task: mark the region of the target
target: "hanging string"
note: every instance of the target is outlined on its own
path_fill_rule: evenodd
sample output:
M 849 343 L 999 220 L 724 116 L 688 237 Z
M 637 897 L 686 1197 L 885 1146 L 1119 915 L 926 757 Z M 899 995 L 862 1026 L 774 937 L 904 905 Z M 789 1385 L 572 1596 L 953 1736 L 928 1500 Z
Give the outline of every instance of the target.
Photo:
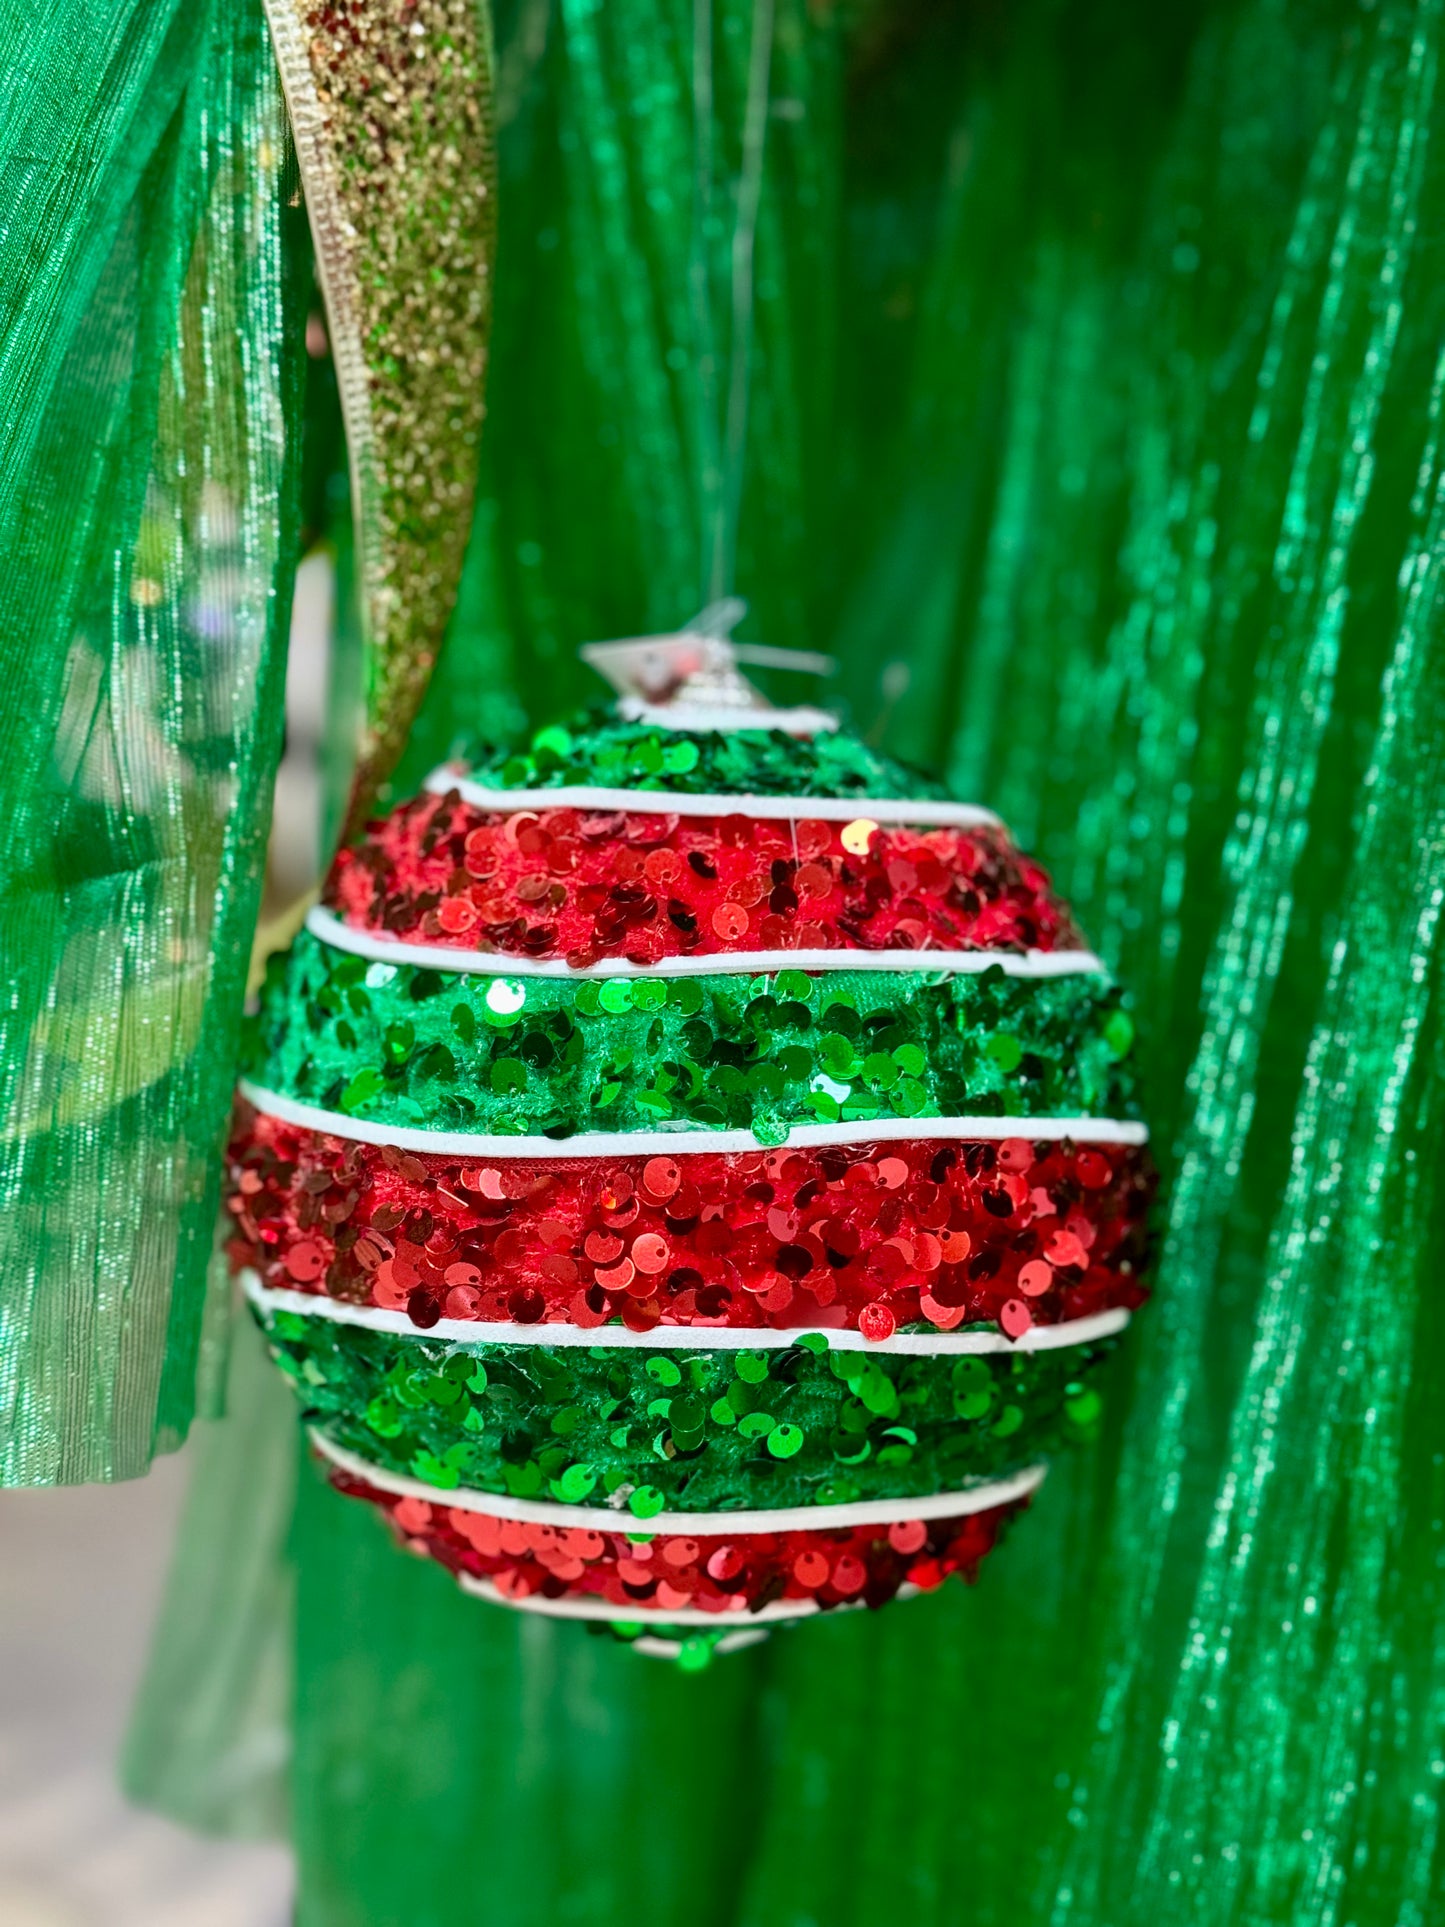
M 774 0 L 755 0 L 752 13 L 745 106 L 728 273 L 730 324 L 725 410 L 719 423 L 716 338 L 708 269 L 713 211 L 714 131 L 713 0 L 694 0 L 692 73 L 695 138 L 694 220 L 689 269 L 696 347 L 701 521 L 702 599 L 710 604 L 727 596 L 733 588 L 747 440 L 754 299 L 754 247 L 763 186 L 775 17 Z
M 699 570 L 703 602 L 716 600 L 721 593 L 713 584 L 714 574 L 703 560 L 709 551 L 708 530 L 720 531 L 724 496 L 716 400 L 717 359 L 708 258 L 712 219 L 714 154 L 713 19 L 712 0 L 694 0 L 692 64 L 695 163 L 693 217 L 689 264 L 689 284 L 695 340 L 697 443 L 700 477 Z
M 731 248 L 731 332 L 725 439 L 725 486 L 715 523 L 708 594 L 711 599 L 720 598 L 733 588 L 747 439 L 754 298 L 754 244 L 762 192 L 774 30 L 774 0 L 754 0 L 748 82 L 735 222 Z

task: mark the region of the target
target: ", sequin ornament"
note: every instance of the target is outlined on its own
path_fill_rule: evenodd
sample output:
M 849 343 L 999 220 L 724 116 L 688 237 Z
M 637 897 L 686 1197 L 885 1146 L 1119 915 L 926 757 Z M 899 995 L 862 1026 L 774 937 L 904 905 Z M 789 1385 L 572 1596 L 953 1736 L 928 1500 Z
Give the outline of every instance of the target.
M 1127 1005 L 1043 875 L 987 811 L 948 802 L 815 712 L 768 709 L 719 640 L 684 636 L 600 665 L 623 685 L 615 710 L 438 775 L 337 858 L 320 907 L 262 989 L 230 1151 L 230 1254 L 335 1486 L 381 1509 L 401 1538 L 485 1600 L 610 1625 L 639 1648 L 696 1664 L 778 1622 L 903 1597 L 968 1577 L 1041 1482 L 1051 1453 L 1093 1434 L 1101 1407 L 1090 1377 L 1142 1301 L 1152 1175 L 1138 1112 Z

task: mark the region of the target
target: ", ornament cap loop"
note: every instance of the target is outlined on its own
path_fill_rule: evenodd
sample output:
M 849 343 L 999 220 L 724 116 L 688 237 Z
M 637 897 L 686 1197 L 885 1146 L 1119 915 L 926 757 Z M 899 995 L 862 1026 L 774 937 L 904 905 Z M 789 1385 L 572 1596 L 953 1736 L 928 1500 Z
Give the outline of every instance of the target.
M 806 706 L 779 709 L 739 670 L 741 660 L 818 675 L 832 674 L 835 664 L 827 655 L 732 642 L 731 631 L 747 612 L 747 603 L 731 596 L 710 604 L 673 633 L 582 644 L 578 654 L 618 692 L 617 713 L 627 720 L 678 730 L 764 728 L 802 736 L 835 729 L 837 721 L 827 711 Z

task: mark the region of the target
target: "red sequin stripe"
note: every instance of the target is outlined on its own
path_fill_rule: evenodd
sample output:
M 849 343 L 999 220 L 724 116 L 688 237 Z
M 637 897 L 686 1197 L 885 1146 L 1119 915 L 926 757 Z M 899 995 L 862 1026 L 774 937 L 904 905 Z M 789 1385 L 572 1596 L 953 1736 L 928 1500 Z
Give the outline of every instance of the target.
M 945 1331 L 970 1321 L 996 1320 L 1008 1334 L 1140 1303 L 1152 1170 L 1141 1148 L 1016 1140 L 962 1143 L 923 1140 L 755 1152 L 506 1161 L 494 1166 L 352 1142 L 285 1123 L 241 1105 L 230 1151 L 231 1258 L 270 1285 L 408 1313 L 420 1330 L 446 1319 L 597 1326 L 618 1315 L 634 1331 L 659 1325 L 858 1329 L 876 1341 L 919 1319 Z
M 636 1544 L 623 1533 L 516 1522 L 413 1497 L 398 1498 L 334 1468 L 330 1476 L 337 1489 L 382 1508 L 404 1541 L 456 1573 L 488 1579 L 507 1599 L 597 1597 L 618 1608 L 620 1617 L 694 1610 L 736 1613 L 781 1601 L 796 1601 L 802 1607 L 887 1603 L 905 1583 L 930 1591 L 955 1572 L 971 1583 L 1005 1521 L 1029 1502 L 1025 1499 L 958 1518 L 857 1527 L 701 1537 L 662 1534 Z
M 367 843 L 338 854 L 323 900 L 352 927 L 409 941 L 565 960 L 579 968 L 613 956 L 645 966 L 671 956 L 786 949 L 1072 949 L 1083 942 L 1066 908 L 1052 895 L 1046 871 L 1019 854 L 1000 827 L 920 830 L 871 825 L 864 804 L 855 823 L 558 809 L 490 814 L 457 799 L 427 795 L 404 804 L 374 828 Z

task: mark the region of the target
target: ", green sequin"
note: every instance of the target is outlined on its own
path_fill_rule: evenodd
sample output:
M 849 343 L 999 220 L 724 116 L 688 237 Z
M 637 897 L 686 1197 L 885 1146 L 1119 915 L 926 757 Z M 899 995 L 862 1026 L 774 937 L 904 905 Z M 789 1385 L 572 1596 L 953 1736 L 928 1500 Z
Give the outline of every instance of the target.
M 1113 1347 L 1108 1339 L 1063 1351 L 922 1357 L 791 1347 L 783 1351 L 642 1353 L 617 1347 L 457 1346 L 275 1311 L 262 1319 L 275 1354 L 307 1412 L 332 1440 L 384 1469 L 413 1476 L 444 1490 L 463 1487 L 572 1504 L 608 1504 L 646 1519 L 663 1510 L 741 1510 L 934 1493 L 1009 1473 L 1093 1432 L 1101 1406 L 1084 1377 Z
M 469 775 L 476 783 L 501 790 L 597 786 L 694 794 L 723 793 L 841 798 L 943 798 L 946 790 L 923 773 L 868 746 L 850 731 L 838 730 L 800 739 L 776 729 L 689 732 L 618 720 L 609 710 L 597 709 L 573 718 L 567 726 L 553 724 L 535 733 L 526 746 L 504 750 L 476 743 Z
M 272 966 L 252 1033 L 247 1075 L 266 1087 L 318 1106 L 384 1124 L 564 1137 L 580 1130 L 654 1129 L 668 1123 L 752 1129 L 761 1142 L 782 1142 L 792 1124 L 951 1115 L 1136 1115 L 1134 1071 L 1116 1056 L 1122 992 L 1101 974 L 1026 981 L 995 971 L 941 979 L 921 972 L 782 972 L 773 978 L 732 975 L 609 980 L 487 977 L 368 962 L 301 934 L 287 963 Z

